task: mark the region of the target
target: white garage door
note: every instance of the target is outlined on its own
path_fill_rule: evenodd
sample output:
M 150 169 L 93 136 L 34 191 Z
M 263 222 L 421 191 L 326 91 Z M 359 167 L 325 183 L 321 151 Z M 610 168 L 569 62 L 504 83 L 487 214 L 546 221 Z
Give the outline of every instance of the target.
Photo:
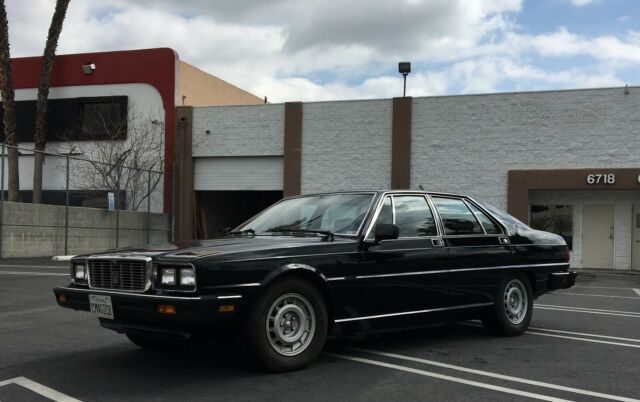
M 195 191 L 248 190 L 259 191 L 268 190 L 283 190 L 283 157 L 212 157 L 210 158 L 194 158 L 194 187 Z

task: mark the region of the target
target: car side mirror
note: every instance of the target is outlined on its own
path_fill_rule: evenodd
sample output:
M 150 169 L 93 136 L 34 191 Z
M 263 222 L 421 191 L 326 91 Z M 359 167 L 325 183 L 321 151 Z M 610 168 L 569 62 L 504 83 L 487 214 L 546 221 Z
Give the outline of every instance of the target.
M 375 242 L 378 243 L 383 240 L 388 240 L 397 239 L 399 236 L 399 227 L 394 224 L 377 224 L 375 228 Z

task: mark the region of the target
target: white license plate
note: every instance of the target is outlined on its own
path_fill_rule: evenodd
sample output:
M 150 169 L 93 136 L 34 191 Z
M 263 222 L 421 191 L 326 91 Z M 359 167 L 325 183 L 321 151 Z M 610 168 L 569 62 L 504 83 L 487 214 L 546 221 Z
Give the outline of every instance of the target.
M 90 309 L 91 313 L 95 315 L 100 318 L 114 319 L 113 307 L 110 296 L 96 295 L 89 295 Z

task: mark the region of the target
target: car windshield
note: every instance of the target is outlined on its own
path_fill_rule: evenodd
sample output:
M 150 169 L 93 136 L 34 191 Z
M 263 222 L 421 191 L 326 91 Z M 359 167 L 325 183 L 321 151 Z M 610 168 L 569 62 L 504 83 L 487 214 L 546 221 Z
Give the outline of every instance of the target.
M 267 234 L 283 232 L 289 230 L 296 231 L 313 231 L 330 232 L 337 235 L 356 236 L 375 195 L 371 193 L 346 194 L 331 194 L 307 196 L 284 200 L 274 205 L 243 225 L 234 230 L 238 231 L 252 229 L 255 234 Z

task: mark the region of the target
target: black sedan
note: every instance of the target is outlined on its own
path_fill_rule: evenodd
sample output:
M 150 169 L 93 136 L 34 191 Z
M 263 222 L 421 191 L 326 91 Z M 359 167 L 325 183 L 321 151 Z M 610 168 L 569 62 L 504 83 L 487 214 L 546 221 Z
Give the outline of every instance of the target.
M 522 334 L 531 322 L 533 299 L 550 290 L 573 286 L 577 274 L 569 271 L 569 249 L 561 236 L 535 230 L 492 206 L 466 196 L 418 191 L 365 191 L 307 195 L 283 199 L 229 233 L 222 239 L 174 244 L 153 248 L 118 250 L 71 259 L 71 285 L 53 289 L 59 306 L 91 312 L 98 317 L 102 326 L 125 334 L 133 343 L 146 348 L 161 348 L 188 342 L 203 342 L 218 338 L 235 339 L 242 355 L 270 370 L 283 371 L 306 367 L 318 357 L 327 337 L 360 334 L 417 327 L 478 317 L 490 331 L 507 337 Z

